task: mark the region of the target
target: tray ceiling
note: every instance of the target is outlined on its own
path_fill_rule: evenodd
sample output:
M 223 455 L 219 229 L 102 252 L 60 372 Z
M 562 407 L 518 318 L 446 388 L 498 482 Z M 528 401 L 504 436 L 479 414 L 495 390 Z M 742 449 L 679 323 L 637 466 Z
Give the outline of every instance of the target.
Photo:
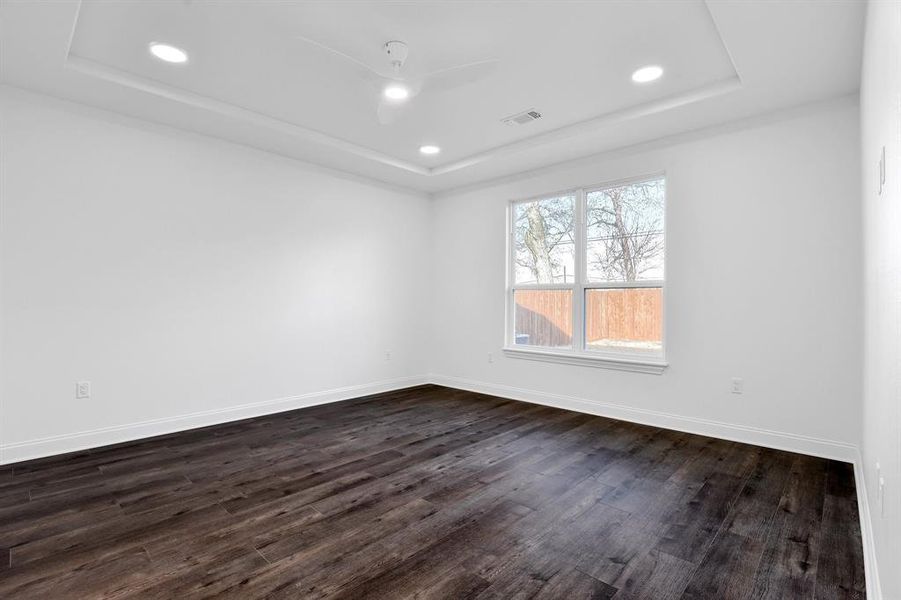
M 704 2 L 446 2 L 424 3 L 334 2 L 218 2 L 176 1 L 106 2 L 86 0 L 49 3 L 3 2 L 0 17 L 2 81 L 166 124 L 204 133 L 418 190 L 438 191 L 761 112 L 855 91 L 858 77 L 863 10 L 861 2 L 788 3 Z M 375 115 L 381 89 L 356 61 L 378 71 L 389 71 L 383 43 L 403 39 L 411 51 L 402 73 L 414 76 L 476 61 L 497 60 L 483 77 L 447 88 L 426 84 L 392 124 L 381 124 Z M 163 41 L 187 50 L 189 61 L 179 66 L 158 61 L 147 51 L 152 41 Z M 629 78 L 634 69 L 649 64 L 661 64 L 665 74 L 656 82 L 638 85 Z M 543 118 L 520 127 L 502 124 L 503 117 L 535 107 Z M 443 152 L 431 157 L 418 153 L 422 144 L 437 144 Z M 326 46 L 355 59 L 349 60 L 322 48 Z

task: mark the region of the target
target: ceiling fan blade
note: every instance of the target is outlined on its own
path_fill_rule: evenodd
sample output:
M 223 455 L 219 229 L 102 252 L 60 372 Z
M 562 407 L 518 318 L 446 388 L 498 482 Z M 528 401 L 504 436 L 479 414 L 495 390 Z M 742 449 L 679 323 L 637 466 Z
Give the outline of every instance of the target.
M 413 98 L 417 96 L 422 90 L 424 83 L 424 81 L 420 79 L 412 80 L 400 79 L 402 80 L 398 80 L 407 87 L 409 91 L 409 98 Z
M 488 59 L 436 71 L 424 76 L 424 86 L 430 91 L 446 91 L 484 78 L 495 72 L 500 61 L 496 59 Z
M 382 98 L 378 106 L 377 115 L 379 123 L 383 125 L 390 125 L 397 121 L 403 114 L 403 110 L 406 105 L 402 103 L 391 102 Z
M 363 75 L 368 78 L 372 78 L 385 79 L 384 75 L 364 62 L 316 40 L 300 35 L 295 35 L 294 38 L 325 51 L 346 61 L 351 63 L 360 69 Z

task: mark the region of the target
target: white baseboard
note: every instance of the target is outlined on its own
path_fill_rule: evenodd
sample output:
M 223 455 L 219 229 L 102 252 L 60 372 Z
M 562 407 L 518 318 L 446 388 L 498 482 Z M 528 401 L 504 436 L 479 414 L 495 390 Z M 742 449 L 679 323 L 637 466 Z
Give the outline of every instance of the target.
M 696 418 L 561 395 L 456 377 L 433 374 L 429 376 L 429 383 L 537 404 L 690 433 L 697 434 L 853 463 L 856 483 L 866 578 L 867 598 L 871 600 L 882 600 L 873 540 L 872 525 L 860 452 L 856 445 L 817 438 Z
M 7 464 L 130 441 L 238 420 L 350 399 L 428 383 L 427 376 L 411 376 L 351 386 L 211 410 L 117 426 L 8 444 L 0 446 L 0 464 Z
M 88 449 L 260 416 L 356 398 L 429 383 L 459 389 L 659 427 L 854 463 L 867 585 L 867 597 L 872 600 L 882 600 L 878 574 L 866 483 L 859 449 L 852 444 L 642 409 L 462 378 L 433 374 L 428 376 L 411 376 L 351 386 L 171 417 L 9 444 L 0 446 L 0 464 L 7 464 Z
M 883 596 L 879 579 L 875 545 L 873 536 L 872 519 L 868 497 L 868 489 L 864 472 L 862 456 L 858 450 L 854 465 L 854 469 L 863 548 L 868 600 L 882 600 Z
M 669 429 L 783 450 L 854 463 L 858 455 L 857 445 L 847 443 L 697 418 L 562 395 L 543 392 L 510 386 L 442 375 L 431 374 L 428 381 L 438 385 L 482 393 L 517 400 Z
M 816 438 L 643 409 L 450 376 L 433 374 L 398 378 L 211 410 L 74 433 L 0 445 L 0 465 L 98 447 L 259 416 L 354 398 L 429 383 L 564 409 L 697 434 L 844 461 L 859 464 L 859 451 L 855 445 Z

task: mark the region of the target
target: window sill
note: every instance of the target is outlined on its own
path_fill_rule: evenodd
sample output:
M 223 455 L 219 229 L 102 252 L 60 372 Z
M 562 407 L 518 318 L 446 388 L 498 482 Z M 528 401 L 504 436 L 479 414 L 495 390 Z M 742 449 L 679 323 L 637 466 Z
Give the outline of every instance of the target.
M 650 358 L 612 357 L 608 355 L 599 356 L 586 353 L 560 352 L 550 350 L 532 349 L 527 349 L 515 347 L 506 347 L 502 349 L 506 356 L 513 358 L 557 363 L 578 365 L 660 375 L 667 368 L 668 363 L 661 359 Z

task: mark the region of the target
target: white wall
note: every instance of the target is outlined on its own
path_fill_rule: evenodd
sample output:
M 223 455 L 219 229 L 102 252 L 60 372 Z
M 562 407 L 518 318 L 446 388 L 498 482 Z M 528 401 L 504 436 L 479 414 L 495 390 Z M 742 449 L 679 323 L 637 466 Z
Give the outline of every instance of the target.
M 885 599 L 901 600 L 901 480 L 901 2 L 871 1 L 868 7 L 861 91 L 862 187 L 864 214 L 865 313 L 863 427 L 862 446 L 863 464 L 881 582 Z M 886 186 L 880 196 L 878 190 L 876 168 L 883 145 L 886 158 Z M 880 499 L 878 488 L 877 460 L 886 483 L 884 500 Z
M 858 124 L 856 104 L 846 100 L 681 141 L 579 161 L 487 187 L 429 200 L 242 147 L 147 124 L 11 88 L 0 88 L 3 175 L 0 202 L 0 443 L 5 461 L 104 443 L 418 382 L 430 369 L 444 383 L 532 399 L 579 399 L 581 409 L 841 457 L 858 442 L 861 328 Z M 661 376 L 516 360 L 502 356 L 504 297 L 504 219 L 507 199 L 662 170 L 668 177 L 667 330 L 669 369 Z M 95 392 L 88 402 L 73 399 L 77 380 L 91 380 Z M 732 376 L 745 377 L 745 395 L 728 393 Z
M 899 173 L 901 119 L 891 105 L 899 90 L 897 4 L 873 3 L 870 9 L 863 94 L 864 188 L 866 211 L 866 341 L 862 343 L 859 111 L 853 100 L 833 102 L 709 132 L 579 161 L 433 200 L 256 151 L 0 86 L 0 461 L 7 462 L 419 383 L 428 371 L 441 383 L 847 459 L 863 438 L 863 454 L 881 564 L 897 564 L 899 553 L 901 307 L 901 178 L 889 176 L 890 188 L 880 199 L 873 190 L 876 147 L 886 143 L 891 173 Z M 505 215 L 507 200 L 658 171 L 667 172 L 667 371 L 661 376 L 511 359 L 501 355 L 504 331 Z M 892 504 L 882 519 L 874 487 L 876 459 L 881 460 Z M 882 569 L 886 598 L 901 598 L 897 570 Z M 78 379 L 94 383 L 91 400 L 73 399 Z M 861 422 L 862 350 L 867 354 L 864 414 Z M 729 394 L 730 377 L 745 378 L 745 394 Z
M 862 301 L 860 287 L 859 133 L 857 107 L 853 97 L 715 134 L 569 163 L 525 177 L 439 197 L 434 208 L 435 327 L 432 370 L 445 383 L 676 427 L 851 459 L 858 441 L 860 418 Z M 501 355 L 504 335 L 505 215 L 508 200 L 660 171 L 667 173 L 667 283 L 665 304 L 668 369 L 662 376 L 514 359 Z M 745 378 L 745 394 L 730 394 L 730 378 Z
M 427 371 L 423 336 L 428 276 L 429 199 L 358 181 L 255 150 L 154 126 L 7 87 L 0 89 L 2 174 L 0 191 L 1 365 L 0 444 L 6 461 L 288 408 L 324 399 L 356 396 L 379 388 L 408 386 Z M 77 380 L 91 380 L 94 394 L 90 400 L 74 400 Z M 287 397 L 283 402 L 235 409 Z M 330 390 L 325 396 L 295 397 Z

